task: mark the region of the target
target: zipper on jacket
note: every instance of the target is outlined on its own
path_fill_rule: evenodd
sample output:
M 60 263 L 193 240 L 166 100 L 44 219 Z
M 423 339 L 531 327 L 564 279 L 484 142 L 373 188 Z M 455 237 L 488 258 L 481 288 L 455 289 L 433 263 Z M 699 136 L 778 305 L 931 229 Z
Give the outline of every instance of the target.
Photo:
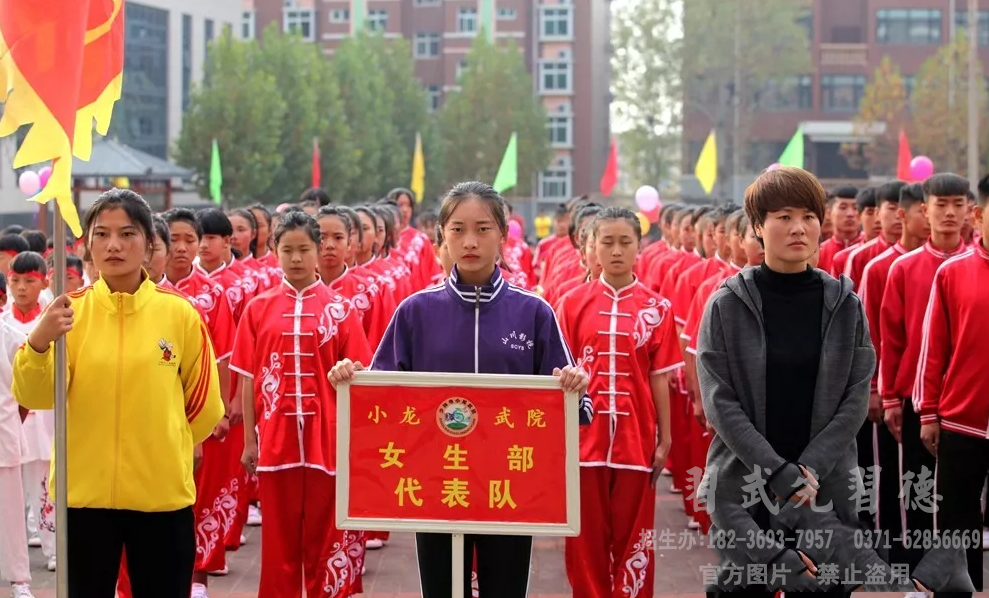
M 112 471 L 111 490 L 111 508 L 117 508 L 117 491 L 120 448 L 121 400 L 124 346 L 124 327 L 123 296 L 118 296 L 117 306 L 118 332 L 118 359 L 115 395 L 115 410 L 114 453 L 114 466 Z
M 474 373 L 479 373 L 479 313 L 481 289 L 480 287 L 475 287 L 475 318 L 474 341 Z

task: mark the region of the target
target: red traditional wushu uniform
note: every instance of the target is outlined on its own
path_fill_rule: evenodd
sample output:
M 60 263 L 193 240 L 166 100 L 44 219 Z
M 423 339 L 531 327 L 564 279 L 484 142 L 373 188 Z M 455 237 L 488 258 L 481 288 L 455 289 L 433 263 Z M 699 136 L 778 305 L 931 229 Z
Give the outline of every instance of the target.
M 231 449 L 236 445 L 242 450 L 242 443 L 232 441 L 229 436 L 219 440 L 212 436 L 203 442 L 203 456 L 201 464 L 195 475 L 197 494 L 195 509 L 197 546 L 196 571 L 203 572 L 221 571 L 225 569 L 226 537 L 237 516 L 238 497 L 241 489 L 243 476 L 231 471 L 232 458 L 239 460 L 240 454 L 231 456 Z M 204 315 L 218 361 L 228 360 L 232 354 L 236 325 L 222 286 L 194 267 L 188 276 L 174 283 L 175 289 L 192 300 Z M 223 397 L 233 397 L 233 389 L 224 389 Z
M 381 295 L 377 293 L 376 285 L 372 282 L 353 273 L 350 268 L 345 268 L 344 272 L 337 278 L 328 284 L 330 288 L 350 300 L 351 304 L 358 312 L 364 333 L 372 350 L 376 348 L 390 321 L 393 311 L 388 311 Z
M 635 268 L 635 273 L 641 280 L 645 280 L 650 267 L 653 260 L 666 252 L 670 249 L 669 245 L 663 238 L 658 241 L 648 245 L 642 250 L 637 260 Z
M 533 266 L 533 258 L 531 249 L 527 243 L 523 240 L 509 237 L 504 244 L 503 256 L 506 263 L 515 274 L 516 281 L 511 282 L 525 289 L 530 290 L 535 287 L 536 279 L 535 272 Z
M 609 598 L 614 595 L 653 596 L 654 551 L 641 531 L 654 528 L 655 489 L 650 484 L 657 434 L 657 415 L 650 385 L 650 376 L 670 372 L 684 365 L 669 302 L 653 293 L 637 281 L 617 291 L 601 278 L 568 295 L 559 312 L 560 326 L 581 367 L 590 374 L 588 393 L 594 403 L 595 419 L 580 431 L 582 533 L 576 538 L 566 538 L 566 558 L 568 574 L 576 598 Z
M 400 258 L 408 267 L 411 272 L 412 291 L 417 291 L 429 286 L 438 269 L 436 263 L 431 241 L 425 234 L 415 228 L 408 226 L 401 231 L 393 255 Z
M 337 530 L 335 522 L 335 483 L 336 395 L 325 374 L 343 358 L 369 363 L 371 354 L 356 312 L 349 301 L 318 280 L 301 291 L 284 282 L 250 302 L 238 327 L 231 369 L 253 380 L 259 451 L 258 465 L 260 498 L 265 508 L 262 536 L 261 575 L 258 595 L 267 598 L 301 598 L 304 572 L 307 597 L 351 597 L 361 573 L 363 552 L 355 532 Z
M 226 529 L 225 541 L 226 551 L 237 551 L 241 545 L 241 537 L 247 518 L 250 501 L 256 499 L 256 480 L 246 472 L 240 461 L 244 446 L 243 423 L 231 425 L 227 438 L 228 472 L 231 480 L 229 487 L 237 486 L 237 514 Z M 250 292 L 251 280 L 245 280 L 243 275 L 236 272 L 241 269 L 223 263 L 212 272 L 207 272 L 198 263 L 193 269 L 222 286 L 225 294 L 235 327 L 238 325 L 248 301 L 254 296 Z M 229 377 L 231 397 L 238 387 L 237 374 L 231 370 Z

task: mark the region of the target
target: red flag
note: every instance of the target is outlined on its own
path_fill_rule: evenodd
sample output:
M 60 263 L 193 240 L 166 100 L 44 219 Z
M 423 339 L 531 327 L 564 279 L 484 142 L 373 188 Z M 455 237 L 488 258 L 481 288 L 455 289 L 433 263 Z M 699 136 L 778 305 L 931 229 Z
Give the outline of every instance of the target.
M 912 182 L 911 166 L 912 155 L 905 130 L 901 130 L 899 136 L 899 145 L 897 167 L 897 178 L 907 182 Z
M 0 102 L 6 102 L 0 125 L 0 137 L 9 135 L 25 124 L 32 124 L 14 160 L 14 168 L 52 161 L 52 173 L 46 186 L 31 199 L 40 203 L 56 199 L 64 219 L 74 234 L 81 237 L 81 229 L 72 198 L 71 156 L 89 160 L 92 149 L 92 129 L 106 135 L 115 102 L 121 94 L 124 44 L 124 0 L 46 0 L 0 1 Z
M 600 189 L 602 194 L 607 197 L 611 194 L 618 181 L 619 172 L 618 166 L 617 143 L 613 140 L 610 147 L 609 157 L 600 181 Z
M 318 142 L 318 140 L 314 137 L 313 142 L 312 182 L 311 187 L 314 188 L 319 188 L 321 180 L 320 157 Z

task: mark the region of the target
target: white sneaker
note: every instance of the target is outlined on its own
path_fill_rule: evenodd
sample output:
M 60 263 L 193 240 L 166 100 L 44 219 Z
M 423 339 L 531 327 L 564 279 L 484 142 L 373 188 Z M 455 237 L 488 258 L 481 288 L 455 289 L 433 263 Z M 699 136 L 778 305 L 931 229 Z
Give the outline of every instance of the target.
M 692 516 L 688 521 L 687 525 L 687 529 L 693 530 L 697 530 L 700 529 L 700 525 Z
M 362 566 L 361 576 L 363 576 L 365 575 L 367 570 L 366 567 L 367 566 Z
M 206 586 L 202 584 L 197 583 L 193 583 L 191 591 L 191 598 L 208 598 L 208 592 Z
M 40 537 L 37 535 L 32 535 L 28 540 L 28 546 L 34 548 L 41 547 L 42 543 Z
M 672 483 L 671 482 L 670 489 L 670 493 L 678 494 L 682 494 L 682 490 L 678 488 Z
M 47 569 L 50 573 L 56 571 L 57 565 L 56 558 L 57 557 L 53 556 L 47 559 Z
M 11 598 L 34 598 L 29 586 L 25 583 L 20 584 L 13 584 L 11 587 Z
M 262 514 L 259 508 L 254 505 L 249 505 L 249 511 L 248 516 L 246 521 L 246 525 L 251 526 L 258 526 L 262 525 Z
M 983 530 L 982 539 L 982 546 L 983 550 L 989 550 L 989 528 Z
M 221 577 L 225 576 L 229 574 L 229 568 L 226 564 L 222 569 L 208 572 L 208 575 L 213 576 Z
M 247 540 L 246 535 L 242 534 L 241 533 L 240 539 L 240 543 L 242 546 L 246 544 L 247 542 Z
M 904 595 L 904 598 L 928 598 L 928 594 L 924 592 L 909 592 Z
M 661 475 L 669 477 L 670 476 L 672 476 L 672 472 L 668 469 L 664 467 L 661 471 Z
M 376 538 L 372 539 L 368 539 L 365 545 L 366 549 L 370 550 L 374 550 L 381 549 L 384 545 L 383 540 Z

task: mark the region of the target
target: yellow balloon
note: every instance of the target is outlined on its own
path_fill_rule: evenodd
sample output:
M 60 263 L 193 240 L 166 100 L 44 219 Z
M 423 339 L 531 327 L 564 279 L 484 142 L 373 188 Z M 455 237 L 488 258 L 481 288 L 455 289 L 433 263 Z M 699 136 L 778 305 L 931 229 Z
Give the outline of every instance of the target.
M 648 217 L 641 212 L 637 212 L 636 215 L 638 218 L 640 223 L 642 235 L 646 235 L 650 229 L 651 225 Z
M 129 178 L 125 177 L 119 177 L 118 180 L 118 188 L 125 189 L 129 189 L 130 185 Z

